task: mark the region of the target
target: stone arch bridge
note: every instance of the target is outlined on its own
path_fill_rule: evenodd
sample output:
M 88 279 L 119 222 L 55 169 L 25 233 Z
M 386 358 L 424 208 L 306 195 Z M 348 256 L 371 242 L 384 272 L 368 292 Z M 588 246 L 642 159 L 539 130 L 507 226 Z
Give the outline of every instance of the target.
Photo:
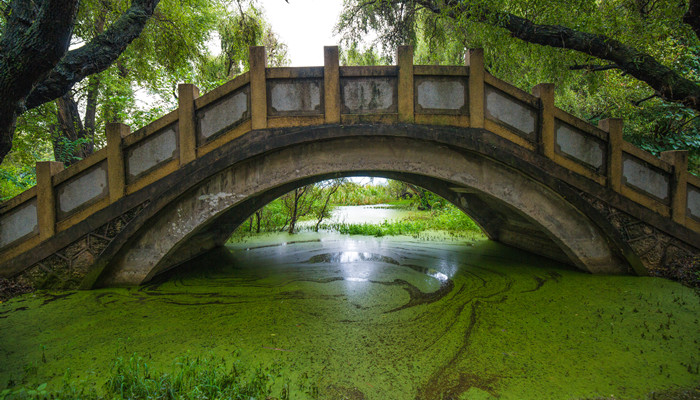
M 700 246 L 700 179 L 687 174 L 687 153 L 668 152 L 657 158 L 622 140 L 622 120 L 604 120 L 597 128 L 554 107 L 554 87 L 541 83 L 529 94 L 484 72 L 483 51 L 470 49 L 465 66 L 414 66 L 411 47 L 399 48 L 397 66 L 339 67 L 337 47 L 326 47 L 323 67 L 267 68 L 264 48 L 250 48 L 250 71 L 200 97 L 196 87 L 186 84 L 179 86 L 179 109 L 132 133 L 126 125 L 112 124 L 107 127 L 108 146 L 65 170 L 60 163 L 44 162 L 37 164 L 37 186 L 0 205 L 0 276 L 41 287 L 89 287 L 139 284 L 176 265 L 224 243 L 234 229 L 260 206 L 301 185 L 338 176 L 361 175 L 383 176 L 411 182 L 438 193 L 472 216 L 491 239 L 560 261 L 592 273 L 673 275 L 680 266 L 696 263 Z

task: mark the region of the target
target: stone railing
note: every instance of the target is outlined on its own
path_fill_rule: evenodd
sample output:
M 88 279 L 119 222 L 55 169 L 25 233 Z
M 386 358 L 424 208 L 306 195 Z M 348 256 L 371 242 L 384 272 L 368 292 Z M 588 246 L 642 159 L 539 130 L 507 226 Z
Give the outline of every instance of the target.
M 597 128 L 554 107 L 554 87 L 550 84 L 538 84 L 531 95 L 484 72 L 483 50 L 469 50 L 465 66 L 413 66 L 413 51 L 409 46 L 398 49 L 398 66 L 339 67 L 337 47 L 326 47 L 324 67 L 286 68 L 266 68 L 265 48 L 255 47 L 250 50 L 250 71 L 200 97 L 195 86 L 188 84 L 179 85 L 179 108 L 133 133 L 124 124 L 108 124 L 107 129 L 107 147 L 66 169 L 58 162 L 37 162 L 37 185 L 0 205 L 0 262 L 6 261 L 80 222 L 92 214 L 164 177 L 184 165 L 251 130 L 331 124 L 373 123 L 386 124 L 423 124 L 485 129 L 533 152 L 539 153 L 558 164 L 696 232 L 700 231 L 700 179 L 687 173 L 687 153 L 683 151 L 665 152 L 660 159 L 622 140 L 622 121 L 617 119 L 603 120 Z

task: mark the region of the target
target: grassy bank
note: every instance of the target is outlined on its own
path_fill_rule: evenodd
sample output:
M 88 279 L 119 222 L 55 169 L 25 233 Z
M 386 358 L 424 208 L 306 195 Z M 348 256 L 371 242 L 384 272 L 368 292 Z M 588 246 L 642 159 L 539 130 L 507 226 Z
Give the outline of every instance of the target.
M 484 236 L 478 225 L 460 210 L 450 204 L 438 209 L 421 213 L 416 213 L 411 216 L 398 221 L 386 221 L 380 224 L 356 224 L 338 223 L 322 224 L 321 229 L 335 231 L 343 234 L 376 236 L 376 237 L 401 235 L 418 236 L 430 231 L 439 231 L 447 233 L 450 237 L 465 237 Z M 404 203 L 397 206 L 411 207 L 409 204 Z
M 161 369 L 152 367 L 150 357 L 142 357 L 134 354 L 128 357 L 121 357 L 114 360 L 106 382 L 100 383 L 93 380 L 81 380 L 75 378 L 69 368 L 64 375 L 62 387 L 56 390 L 48 390 L 48 385 L 43 383 L 35 387 L 27 387 L 22 385 L 0 392 L 0 400 L 47 399 L 234 399 L 289 399 L 290 383 L 284 380 L 274 366 L 267 368 L 258 367 L 254 369 L 249 368 L 238 361 L 230 362 L 210 356 L 203 357 L 186 355 L 178 357 L 169 368 Z M 315 387 L 302 382 L 294 388 L 310 396 L 318 393 Z

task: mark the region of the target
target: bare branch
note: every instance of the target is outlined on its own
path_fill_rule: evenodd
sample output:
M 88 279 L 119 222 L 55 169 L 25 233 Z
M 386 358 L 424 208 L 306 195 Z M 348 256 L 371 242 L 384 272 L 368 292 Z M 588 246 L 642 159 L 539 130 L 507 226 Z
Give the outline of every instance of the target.
M 658 93 L 655 93 L 651 95 L 642 99 L 635 101 L 631 101 L 631 102 L 634 106 L 638 106 L 642 103 L 644 102 L 660 96 Z
M 573 65 L 568 68 L 571 70 L 585 70 L 591 72 L 603 71 L 613 69 L 621 69 L 620 65 L 614 64 L 603 65 L 585 64 L 581 64 L 579 65 Z

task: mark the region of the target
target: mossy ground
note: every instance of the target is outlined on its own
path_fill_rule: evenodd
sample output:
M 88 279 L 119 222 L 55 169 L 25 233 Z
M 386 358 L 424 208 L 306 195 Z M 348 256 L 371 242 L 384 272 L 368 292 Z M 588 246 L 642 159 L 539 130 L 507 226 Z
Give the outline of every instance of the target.
M 147 359 L 152 369 L 167 371 L 181 354 L 204 355 L 257 368 L 274 368 L 273 394 L 287 384 L 292 398 L 493 398 L 508 399 L 645 398 L 650 392 L 695 387 L 700 380 L 700 299 L 691 289 L 661 278 L 593 276 L 486 241 L 442 243 L 386 238 L 316 237 L 294 235 L 292 245 L 270 240 L 264 248 L 245 243 L 233 248 L 233 255 L 221 252 L 193 262 L 150 285 L 139 288 L 68 292 L 39 292 L 21 296 L 0 305 L 0 388 L 21 385 L 35 387 L 46 381 L 48 390 L 60 388 L 66 370 L 71 369 L 71 381 L 103 389 L 115 357 L 137 354 Z

